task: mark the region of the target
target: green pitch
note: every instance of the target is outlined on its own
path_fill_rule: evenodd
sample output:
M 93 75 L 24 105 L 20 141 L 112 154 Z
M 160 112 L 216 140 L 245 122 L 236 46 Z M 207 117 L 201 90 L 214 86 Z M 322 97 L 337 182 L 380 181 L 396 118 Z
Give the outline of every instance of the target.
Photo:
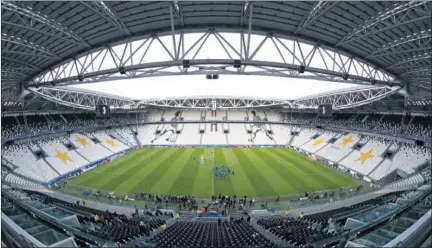
M 157 194 L 186 195 L 191 195 L 201 198 L 210 198 L 212 194 L 244 195 L 262 197 L 267 196 L 290 195 L 307 191 L 316 191 L 332 189 L 360 184 L 355 179 L 337 171 L 318 164 L 306 157 L 288 149 L 274 148 L 148 148 L 135 151 L 72 179 L 69 183 L 91 188 L 105 190 L 111 192 L 122 193 L 149 192 Z M 214 178 L 211 171 L 212 166 L 227 165 L 234 170 L 235 175 L 231 175 L 225 178 Z M 204 155 L 205 160 L 203 164 L 200 164 L 200 155 Z

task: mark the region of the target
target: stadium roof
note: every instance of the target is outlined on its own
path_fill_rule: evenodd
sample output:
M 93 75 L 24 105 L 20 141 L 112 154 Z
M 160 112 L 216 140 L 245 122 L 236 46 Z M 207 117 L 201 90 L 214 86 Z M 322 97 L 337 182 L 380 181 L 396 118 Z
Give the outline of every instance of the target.
M 224 38 L 214 30 L 242 33 L 246 36 L 251 34 L 271 37 L 273 42 L 283 44 L 282 38 L 288 37 L 296 42 L 309 43 L 318 52 L 334 51 L 334 65 L 346 70 L 348 60 L 340 57 L 355 58 L 357 64 L 350 69 L 361 67 L 366 76 L 349 77 L 360 80 L 380 74 L 379 80 L 391 84 L 390 79 L 408 85 L 411 93 L 429 92 L 431 87 L 431 17 L 432 3 L 419 1 L 405 2 L 382 1 L 352 2 L 321 1 L 317 2 L 288 2 L 200 1 L 142 2 L 138 1 L 126 2 L 113 1 L 101 2 L 58 1 L 44 2 L 22 2 L 2 1 L 2 60 L 1 64 L 2 94 L 10 102 L 21 91 L 22 87 L 44 78 L 47 82 L 56 83 L 55 79 L 60 70 L 58 65 L 68 63 L 78 69 L 80 63 L 83 68 L 86 62 L 83 55 L 109 47 L 113 44 L 143 39 L 147 36 L 156 37 L 163 46 L 161 34 L 170 35 L 174 38 L 180 36 L 179 32 L 211 32 L 215 37 Z M 336 71 L 328 78 L 319 69 L 311 70 L 310 77 L 320 77 L 326 82 L 344 74 Z M 262 66 L 246 59 L 241 66 L 257 67 Z M 69 82 L 69 78 L 65 76 L 62 80 Z M 106 49 L 112 54 L 115 49 Z M 99 73 L 92 70 L 93 76 Z M 204 65 L 206 61 L 198 61 Z M 261 65 L 276 65 L 269 63 Z M 220 60 L 221 64 L 227 62 Z M 212 61 L 214 67 L 216 62 Z

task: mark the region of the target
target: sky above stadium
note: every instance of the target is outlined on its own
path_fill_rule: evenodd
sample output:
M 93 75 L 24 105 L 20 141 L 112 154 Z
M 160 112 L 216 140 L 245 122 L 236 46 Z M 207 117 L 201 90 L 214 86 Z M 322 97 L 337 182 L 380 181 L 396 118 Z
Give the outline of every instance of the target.
M 139 100 L 154 99 L 180 98 L 189 97 L 209 97 L 213 96 L 226 97 L 239 97 L 292 100 L 302 97 L 332 91 L 350 88 L 359 85 L 323 81 L 262 76 L 223 75 L 217 80 L 207 80 L 204 75 L 175 76 L 157 77 L 112 81 L 99 83 L 76 85 L 74 87 L 127 97 Z

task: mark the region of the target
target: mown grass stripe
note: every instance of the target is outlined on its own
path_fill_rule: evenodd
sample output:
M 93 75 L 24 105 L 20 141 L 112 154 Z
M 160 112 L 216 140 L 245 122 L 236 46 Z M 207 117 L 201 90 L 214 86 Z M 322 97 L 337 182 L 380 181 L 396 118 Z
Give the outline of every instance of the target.
M 115 170 L 111 170 L 106 173 L 112 174 L 116 174 L 121 175 L 129 170 L 130 168 L 135 166 L 145 164 L 143 165 L 149 164 L 152 158 L 156 158 L 155 154 L 156 155 L 161 151 L 155 149 L 149 150 L 148 150 L 142 153 L 138 154 L 131 159 L 129 159 L 120 165 L 115 167 Z
M 148 158 L 144 158 L 138 162 L 134 163 L 134 167 L 131 168 L 121 174 L 116 181 L 112 181 L 108 183 L 105 187 L 112 191 L 119 192 L 132 192 L 131 189 L 139 182 L 149 173 L 156 168 L 165 157 L 174 154 L 175 150 L 158 149 L 154 149 L 155 153 L 151 156 L 152 160 L 148 161 Z
M 174 166 L 173 163 L 174 160 L 182 155 L 188 148 L 175 148 L 170 154 L 166 153 L 161 156 L 162 159 L 157 161 L 158 163 L 156 167 L 144 176 L 141 176 L 138 174 L 136 182 L 137 184 L 129 186 L 129 190 L 133 192 L 151 192 L 151 188 L 160 180 L 163 174 L 167 171 L 169 167 Z
M 308 161 L 302 161 L 298 158 L 300 155 L 288 153 L 284 151 L 279 151 L 272 149 L 272 151 L 284 157 L 287 162 L 293 166 L 302 173 L 305 174 L 301 177 L 307 178 L 311 181 L 315 182 L 311 185 L 314 191 L 317 191 L 326 188 L 336 188 L 340 185 L 332 181 L 327 180 L 323 175 L 323 171 L 318 168 L 313 168 L 317 166 L 312 164 Z
M 243 168 L 238 157 L 235 154 L 233 150 L 237 148 L 231 149 L 232 148 L 227 148 L 222 150 L 227 160 L 233 168 L 235 173 L 235 174 L 232 178 L 234 192 L 238 197 L 246 195 L 244 194 L 251 196 L 256 196 L 258 195 L 253 185 L 249 180 L 246 173 Z
M 209 159 L 213 157 L 212 154 L 213 149 L 209 148 L 206 149 L 203 149 L 202 153 L 198 155 L 197 158 L 196 164 L 197 168 L 197 172 L 192 189 L 191 194 L 191 195 L 209 199 L 212 193 L 212 175 L 211 171 L 212 165 L 213 162 Z M 207 162 L 203 165 L 200 164 L 200 158 L 201 154 L 203 154 L 204 158 L 210 162 Z
M 192 150 L 188 149 L 189 152 L 182 155 L 182 166 L 177 166 L 177 163 L 175 163 L 176 169 L 176 176 L 173 175 L 169 178 L 170 182 L 167 182 L 167 193 L 174 195 L 180 195 L 184 194 L 187 195 L 191 195 L 193 190 L 194 184 L 199 168 L 199 156 L 204 152 L 204 149 L 194 149 Z M 198 158 L 195 162 L 195 165 L 193 158 Z M 166 182 L 165 177 L 163 181 Z M 172 173 L 169 170 L 168 173 Z
M 108 170 L 110 174 L 116 174 L 120 171 L 124 170 L 125 166 L 126 168 L 131 164 L 132 164 L 138 159 L 140 159 L 144 157 L 142 156 L 149 157 L 156 152 L 155 151 L 150 149 L 145 149 L 141 150 L 138 150 L 117 159 L 103 167 L 104 170 L 99 171 L 104 172 Z
M 122 173 L 118 173 L 120 168 L 124 171 L 135 168 L 133 167 L 142 160 L 151 156 L 157 151 L 153 150 L 148 151 L 150 150 L 145 149 L 145 150 L 130 154 L 115 160 L 102 166 L 100 166 L 90 171 L 85 173 L 81 176 L 72 180 L 71 184 L 84 185 L 94 188 L 103 188 L 107 184 L 114 180 L 118 177 L 120 177 Z M 111 170 L 115 168 L 118 170 Z M 121 159 L 123 161 L 117 161 Z M 103 180 L 99 179 L 103 178 Z
M 289 166 L 287 162 L 281 157 L 275 154 L 270 152 L 269 149 L 256 149 L 255 151 L 258 156 L 272 169 L 282 177 L 285 181 L 288 187 L 283 187 L 284 191 L 280 194 L 289 194 L 300 193 L 305 190 L 312 190 L 311 183 L 315 182 L 311 182 L 296 170 Z
M 82 175 L 71 180 L 69 184 L 76 184 L 96 189 L 100 189 L 120 193 L 149 192 L 161 194 L 186 195 L 192 195 L 201 198 L 210 198 L 212 190 L 212 170 L 214 156 L 216 165 L 228 164 L 235 170 L 235 175 L 224 179 L 215 179 L 215 193 L 230 194 L 235 194 L 239 197 L 245 194 L 249 196 L 272 196 L 299 193 L 310 191 L 332 189 L 359 184 L 356 180 L 340 172 L 317 163 L 302 155 L 287 149 L 268 148 L 264 149 L 246 149 L 232 148 L 214 149 L 216 154 L 212 154 L 213 148 L 204 149 L 200 148 L 195 149 L 187 148 L 180 149 L 172 148 L 148 148 L 134 151 L 111 162 L 87 172 Z M 205 165 L 199 165 L 199 159 L 202 153 L 208 160 Z M 197 157 L 195 166 L 192 157 Z
M 272 196 L 281 195 L 286 193 L 288 189 L 288 192 L 292 191 L 292 188 L 286 188 L 290 186 L 289 185 L 285 179 L 281 177 L 279 173 L 271 168 L 258 154 L 256 154 L 257 150 L 258 149 L 252 148 L 250 149 L 245 149 L 244 151 L 248 156 L 248 157 L 253 163 L 257 169 L 266 180 L 266 181 L 270 182 L 270 184 L 273 190 L 276 194 L 274 195 L 269 195 Z
M 357 180 L 336 170 L 322 165 L 312 160 L 305 156 L 300 155 L 290 150 L 289 152 L 292 154 L 296 154 L 298 156 L 299 160 L 305 162 L 309 162 L 311 166 L 311 168 L 315 168 L 321 172 L 322 176 L 326 178 L 331 181 L 335 181 L 335 178 L 341 186 L 346 186 L 360 184 Z
M 248 156 L 247 149 L 235 149 L 234 152 L 241 162 L 240 166 L 242 166 L 244 171 L 246 171 L 246 174 L 249 180 L 252 184 L 255 190 L 256 193 L 257 191 L 258 196 L 273 196 L 277 195 L 272 186 L 272 184 L 267 181 L 266 177 L 263 176 L 261 172 L 257 169 L 255 164 Z
M 320 185 L 314 188 L 314 190 L 330 189 L 334 189 L 342 186 L 343 185 L 333 178 L 331 179 L 324 175 L 329 172 L 324 166 L 317 164 L 310 160 L 302 157 L 302 155 L 296 154 L 289 151 L 284 150 L 272 149 L 272 151 L 284 157 L 286 160 L 297 168 L 305 173 L 305 177 L 312 179 Z M 331 173 L 331 175 L 335 176 L 335 173 Z

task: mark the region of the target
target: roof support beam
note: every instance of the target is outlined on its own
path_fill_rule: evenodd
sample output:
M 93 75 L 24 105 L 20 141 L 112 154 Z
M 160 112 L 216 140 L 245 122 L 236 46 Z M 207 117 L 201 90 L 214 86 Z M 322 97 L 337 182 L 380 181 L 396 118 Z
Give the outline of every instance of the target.
M 430 68 L 421 68 L 417 69 L 411 70 L 401 74 L 401 76 L 412 75 L 431 75 L 432 69 Z
M 381 33 L 387 30 L 390 30 L 396 28 L 413 23 L 419 22 L 420 21 L 427 20 L 431 18 L 431 16 L 425 16 L 421 17 L 405 21 L 397 23 L 393 25 L 376 30 L 366 33 L 364 33 L 358 36 L 356 36 L 352 38 L 348 41 L 344 42 L 341 41 L 336 44 L 336 46 L 340 46 L 342 44 L 351 42 L 355 40 L 361 39 L 377 34 Z
M 249 5 L 249 16 L 248 33 L 248 39 L 246 51 L 246 56 L 245 56 L 247 60 L 249 60 L 250 50 L 251 31 L 252 29 L 253 7 L 251 2 Z
M 104 19 L 113 26 L 115 27 L 130 37 L 131 33 L 125 25 L 110 7 L 102 1 L 80 1 L 80 3 L 84 5 L 98 15 Z
M 366 58 L 376 57 L 376 55 L 377 55 L 392 48 L 394 48 L 408 43 L 415 42 L 423 40 L 430 40 L 432 36 L 431 35 L 431 31 L 429 30 L 425 30 L 420 33 L 416 35 L 409 35 L 403 38 L 394 41 L 388 44 L 383 47 L 376 50 L 369 54 Z M 422 43 L 418 46 L 421 47 Z
M 171 29 L 172 33 L 173 47 L 174 55 L 175 59 L 178 59 L 177 46 L 176 47 L 175 31 L 174 24 L 173 13 L 173 9 L 170 5 L 169 9 L 170 17 Z
M 333 92 L 315 95 L 314 95 L 296 99 L 293 104 L 296 105 L 314 108 L 316 108 L 320 105 L 325 104 L 331 104 L 334 109 L 344 109 L 358 107 L 364 105 L 387 98 L 388 97 L 400 90 L 400 87 L 391 88 L 389 87 L 374 87 L 367 88 L 351 89 L 337 92 Z
M 410 20 L 405 18 L 407 15 L 398 15 L 412 10 L 416 8 L 420 9 L 423 14 L 425 12 L 421 8 L 425 6 L 427 2 L 417 1 L 412 1 L 410 2 L 397 2 L 392 6 L 381 12 L 378 12 L 378 15 L 373 17 L 360 26 L 354 29 L 349 33 L 342 38 L 336 45 L 337 46 L 348 43 L 361 38 L 367 37 L 375 33 L 392 28 L 398 27 L 410 23 L 417 21 L 426 19 L 431 17 L 431 14 L 421 15 L 422 17 Z M 376 27 L 390 18 L 392 25 L 390 26 L 376 31 Z
M 12 36 L 7 35 L 9 34 L 2 34 L 1 36 L 1 40 L 10 43 L 27 48 L 28 48 L 35 51 L 35 52 L 39 52 L 43 54 L 40 54 L 32 53 L 32 55 L 41 56 L 41 57 L 46 56 L 44 57 L 52 58 L 61 59 L 61 57 L 54 53 L 49 51 L 42 47 L 34 44 L 25 40 Z M 3 52 L 5 48 L 2 48 L 2 52 Z
M 59 104 L 70 107 L 90 110 L 94 110 L 97 104 L 102 104 L 107 105 L 114 109 L 121 108 L 119 109 L 135 106 L 135 102 L 127 98 L 120 97 L 111 95 L 106 95 L 98 93 L 66 88 L 68 87 L 43 87 L 33 88 L 31 87 L 27 89 L 36 95 L 42 98 L 54 103 Z
M 19 72 L 13 69 L 7 68 L 1 68 L 1 73 L 13 75 L 28 75 L 28 74 L 21 72 Z
M 31 31 L 34 32 L 49 36 L 61 40 L 77 44 L 82 45 L 82 43 L 78 42 L 78 41 L 67 38 L 57 34 L 48 32 L 33 28 L 29 26 L 18 24 L 6 21 L 2 21 L 1 23 L 6 25 L 11 26 L 22 29 L 26 29 Z M 90 48 L 90 45 L 88 45 L 87 48 Z
M 36 68 L 24 67 L 8 67 L 2 66 L 2 70 L 7 69 L 11 70 L 26 71 L 35 71 L 40 70 Z
M 411 62 L 422 60 L 430 59 L 432 56 L 432 52 L 428 52 L 430 53 L 425 53 L 419 56 L 413 56 L 390 66 L 386 68 L 395 68 L 406 63 Z
M 312 9 L 304 16 L 300 24 L 297 28 L 294 33 L 296 35 L 304 29 L 316 22 L 318 19 L 331 9 L 339 3 L 336 1 L 319 1 L 314 4 L 314 5 Z
M 26 56 L 35 57 L 51 59 L 53 58 L 52 56 L 35 53 L 24 52 L 20 52 L 14 51 L 7 49 L 3 49 L 2 48 L 1 53 L 7 53 L 11 54 L 22 55 Z
M 184 22 L 182 13 L 180 5 L 181 4 L 177 1 L 173 1 L 171 4 L 171 5 L 174 10 L 174 12 L 182 27 L 184 27 Z
M 24 75 L 17 75 L 3 74 L 2 72 L 1 77 L 1 78 L 4 82 L 11 81 L 20 81 L 26 78 L 28 76 Z
M 144 37 L 140 40 L 126 40 L 122 43 L 115 43 L 119 51 L 115 52 L 110 46 L 87 52 L 66 61 L 39 74 L 31 80 L 31 84 L 50 85 L 53 81 L 57 85 L 63 85 L 79 83 L 78 76 L 82 74 L 81 83 L 95 82 L 146 77 L 191 74 L 197 75 L 216 71 L 220 74 L 268 75 L 285 77 L 304 78 L 339 81 L 358 84 L 379 83 L 390 85 L 396 85 L 400 83 L 393 75 L 363 60 L 353 57 L 348 57 L 337 50 L 322 45 L 309 43 L 306 45 L 296 38 L 287 38 L 269 33 L 265 35 L 246 29 L 234 30 L 240 35 L 235 39 L 227 39 L 230 32 L 224 33 L 224 29 L 211 29 L 206 32 L 202 31 L 190 31 L 182 29 L 164 33 L 160 36 L 156 33 Z M 206 40 L 213 34 L 225 52 L 208 57 L 206 53 L 212 48 Z M 282 60 L 274 57 L 263 58 L 263 47 L 274 46 L 279 49 Z M 203 34 L 196 42 L 189 44 L 183 42 L 182 35 L 193 34 Z M 190 68 L 186 70 L 181 69 L 184 58 L 190 61 Z M 157 60 L 153 62 L 146 60 L 150 56 L 157 56 Z M 298 73 L 301 65 L 305 66 L 305 74 Z M 122 75 L 118 73 L 121 69 L 125 69 L 127 73 Z M 252 26 L 253 6 L 251 8 L 252 18 L 248 21 Z M 208 58 L 204 59 L 195 59 L 203 56 Z M 315 61 L 322 62 L 325 64 L 319 64 Z M 137 45 L 132 46 L 132 42 Z M 240 47 L 236 46 L 240 42 Z
M 422 65 L 401 65 L 403 66 L 398 66 L 397 69 L 403 73 L 407 72 L 407 70 L 415 69 L 424 68 L 430 68 L 430 66 Z
M 247 1 L 246 1 L 243 7 L 240 20 L 240 25 L 244 25 L 243 24 L 247 17 L 249 13 L 250 9 L 250 3 Z
M 28 69 L 33 69 L 33 70 L 35 69 L 40 70 L 42 69 L 38 67 L 29 63 L 24 62 L 20 60 L 18 60 L 11 58 L 2 56 L 2 60 L 7 61 L 8 61 L 19 64 L 24 65 L 28 67 L 30 68 Z M 10 68 L 13 69 L 15 68 Z M 3 66 L 2 67 L 3 69 Z
M 59 23 L 49 19 L 35 12 L 31 9 L 18 6 L 11 2 L 1 1 L 1 9 L 15 14 L 18 16 L 22 24 L 18 24 L 5 21 L 2 20 L 2 24 L 5 24 L 18 27 L 24 28 L 33 31 L 41 33 L 67 41 L 75 43 L 90 48 L 90 45 L 87 43 L 80 37 L 67 28 L 63 26 Z M 47 31 L 41 31 L 46 29 L 50 29 Z M 41 24 L 43 25 L 37 25 L 37 23 Z
M 424 53 L 432 50 L 432 46 L 428 46 L 428 47 L 417 48 L 413 49 L 401 50 L 397 50 L 390 52 L 378 54 L 371 56 L 368 57 L 370 58 L 376 58 L 381 57 L 394 55 L 398 55 L 408 53 L 418 52 L 422 52 Z

